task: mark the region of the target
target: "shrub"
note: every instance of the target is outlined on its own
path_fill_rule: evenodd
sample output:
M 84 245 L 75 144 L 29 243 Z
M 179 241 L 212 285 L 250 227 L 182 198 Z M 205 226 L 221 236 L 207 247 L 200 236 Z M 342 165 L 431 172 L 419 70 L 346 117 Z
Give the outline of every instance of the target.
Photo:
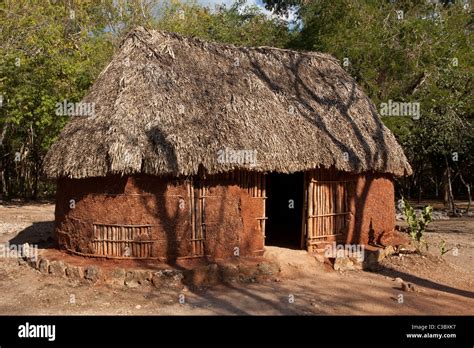
M 406 199 L 403 199 L 404 205 L 404 211 L 408 225 L 410 235 L 417 252 L 421 254 L 423 247 L 427 252 L 428 248 L 428 244 L 425 239 L 423 235 L 428 224 L 432 221 L 432 217 L 433 207 L 429 206 L 425 206 L 422 210 L 420 216 L 418 217 L 413 207 L 409 203 Z

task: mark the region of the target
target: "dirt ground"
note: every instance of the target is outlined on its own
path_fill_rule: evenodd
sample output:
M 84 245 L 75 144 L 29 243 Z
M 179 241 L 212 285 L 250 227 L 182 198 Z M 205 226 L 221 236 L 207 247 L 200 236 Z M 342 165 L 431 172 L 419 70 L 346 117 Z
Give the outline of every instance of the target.
M 474 218 L 467 217 L 432 222 L 426 234 L 430 249 L 425 257 L 410 255 L 390 257 L 382 261 L 382 270 L 375 272 L 356 271 L 340 272 L 333 271 L 329 266 L 319 263 L 305 252 L 273 247 L 268 248 L 266 257 L 277 260 L 281 266 L 281 276 L 272 280 L 256 283 L 220 285 L 207 289 L 192 289 L 186 288 L 182 291 L 165 291 L 147 286 L 132 288 L 85 283 L 43 274 L 25 265 L 21 266 L 15 258 L 0 258 L 0 315 L 43 315 L 47 314 L 78 315 L 286 315 L 400 315 L 404 314 L 425 315 L 474 315 Z M 26 231 L 47 239 L 53 226 L 54 205 L 50 204 L 0 205 L 0 244 L 11 241 L 22 242 Z M 403 292 L 398 278 L 415 285 L 415 291 Z M 441 258 L 438 246 L 441 240 L 445 240 L 447 249 L 452 249 Z

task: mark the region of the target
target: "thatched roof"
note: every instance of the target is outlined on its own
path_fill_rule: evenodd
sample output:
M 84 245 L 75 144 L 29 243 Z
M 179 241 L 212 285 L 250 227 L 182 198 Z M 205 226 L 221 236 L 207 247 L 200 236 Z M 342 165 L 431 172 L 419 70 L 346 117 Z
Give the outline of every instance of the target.
M 135 173 L 183 175 L 196 174 L 201 165 L 210 174 L 241 167 L 250 168 L 246 163 L 219 163 L 218 150 L 257 150 L 256 165 L 250 169 L 263 172 L 273 171 L 287 173 L 319 167 L 331 167 L 350 172 L 372 171 L 402 175 L 412 173 L 402 149 L 391 132 L 382 123 L 373 104 L 335 58 L 325 54 L 310 52 L 306 53 L 266 47 L 248 48 L 207 42 L 174 34 L 147 30 L 139 27 L 127 36 L 110 63 L 99 76 L 83 102 L 95 103 L 95 117 L 75 117 L 67 124 L 45 159 L 45 170 L 49 177 L 69 177 L 76 178 Z

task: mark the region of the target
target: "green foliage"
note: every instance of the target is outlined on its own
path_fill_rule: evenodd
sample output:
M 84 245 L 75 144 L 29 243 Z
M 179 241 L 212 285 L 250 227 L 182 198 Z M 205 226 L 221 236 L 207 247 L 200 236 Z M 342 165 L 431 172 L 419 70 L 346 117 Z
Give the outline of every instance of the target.
M 4 1 L 0 3 L 0 19 L 2 26 L 0 37 L 0 196 L 5 197 L 36 197 L 42 187 L 40 182 L 42 162 L 46 152 L 69 118 L 55 114 L 56 104 L 64 101 L 79 102 L 104 66 L 109 62 L 124 35 L 137 26 L 166 30 L 213 40 L 241 45 L 268 45 L 284 47 L 291 37 L 284 22 L 277 18 L 269 19 L 255 7 L 243 7 L 239 1 L 230 8 L 220 7 L 213 10 L 199 6 L 194 2 L 187 2 L 148 0 L 104 0 L 100 2 L 89 0 L 74 2 L 66 0 L 50 1 Z
M 95 23 L 92 17 L 94 2 L 86 1 L 80 3 L 70 10 L 60 2 L 39 1 L 27 2 L 6 1 L 0 4 L 0 19 L 2 23 L 2 29 L 0 33 L 0 93 L 2 97 L 2 104 L 0 108 L 0 132 L 1 136 L 0 153 L 0 169 L 2 173 L 2 194 L 8 196 L 36 196 L 38 192 L 38 183 L 43 156 L 67 121 L 66 117 L 55 115 L 55 104 L 67 100 L 73 102 L 79 101 L 112 54 L 112 47 L 105 35 L 97 35 L 104 27 Z
M 393 131 L 404 148 L 415 174 L 405 188 L 407 195 L 411 187 L 421 188 L 431 183 L 425 177 L 440 177 L 439 167 L 445 167 L 445 158 L 472 183 L 474 143 L 473 120 L 473 89 L 472 13 L 463 1 L 407 1 L 367 0 L 363 1 L 341 0 L 316 0 L 312 1 L 290 0 L 279 1 L 265 0 L 266 7 L 282 12 L 295 8 L 302 28 L 289 45 L 301 49 L 328 52 L 343 62 L 347 61 L 346 69 L 366 91 L 378 108 L 382 102 L 392 101 L 421 103 L 421 118 L 417 120 L 407 117 L 383 117 L 384 123 Z M 457 153 L 457 161 L 452 160 L 453 153 Z
M 229 8 L 220 6 L 212 10 L 208 8 L 202 7 L 193 2 L 177 2 L 173 1 L 162 9 L 162 14 L 156 24 L 156 28 L 163 30 L 180 33 L 185 35 L 198 37 L 203 39 L 240 45 L 251 46 L 266 46 L 282 47 L 286 46 L 290 39 L 290 34 L 285 22 L 277 18 L 268 18 L 256 7 L 243 7 L 241 2 L 237 2 Z
M 417 251 L 421 253 L 423 248 L 428 251 L 428 245 L 423 235 L 427 226 L 432 220 L 432 216 L 433 208 L 430 206 L 425 206 L 422 211 L 419 217 L 417 215 L 413 207 L 409 203 L 406 199 L 403 199 L 404 203 L 404 211 L 409 230 L 409 233 L 412 239 L 414 245 Z
M 470 183 L 473 178 L 474 147 L 472 87 L 472 17 L 461 1 L 449 2 L 367 0 L 363 1 L 341 0 L 283 1 L 265 0 L 266 7 L 282 15 L 293 10 L 300 25 L 292 26 L 277 16 L 268 16 L 256 7 L 247 7 L 239 0 L 229 7 L 205 8 L 193 1 L 159 0 L 90 0 L 21 1 L 8 0 L 0 2 L 0 101 L 0 179 L 2 196 L 36 196 L 43 157 L 68 119 L 54 114 L 56 103 L 66 100 L 72 102 L 80 101 L 126 34 L 138 25 L 238 45 L 257 46 L 261 45 L 328 52 L 341 60 L 348 59 L 347 70 L 365 90 L 376 104 L 390 100 L 404 102 L 420 102 L 422 116 L 418 121 L 408 117 L 384 117 L 383 121 L 397 136 L 415 170 L 415 174 L 406 187 L 426 185 L 425 172 L 436 178 L 443 173 L 438 169 L 448 161 Z M 457 162 L 452 161 L 453 151 L 457 153 Z M 403 18 L 399 20 L 397 11 L 403 11 Z
M 446 244 L 445 240 L 441 240 L 439 244 L 439 249 L 441 256 L 442 256 L 452 250 L 453 249 L 446 249 Z

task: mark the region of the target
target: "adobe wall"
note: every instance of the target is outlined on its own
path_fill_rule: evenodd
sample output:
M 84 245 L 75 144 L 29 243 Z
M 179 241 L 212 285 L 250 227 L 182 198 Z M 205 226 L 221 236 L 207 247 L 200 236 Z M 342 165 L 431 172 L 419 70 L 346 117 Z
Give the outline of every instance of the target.
M 151 225 L 153 244 L 152 256 L 172 263 L 175 259 L 193 256 L 192 248 L 190 196 L 185 181 L 176 179 L 142 175 L 128 177 L 112 176 L 107 178 L 65 179 L 58 179 L 56 210 L 56 228 L 60 247 L 86 254 L 92 254 L 93 223 L 125 225 Z M 230 258 L 237 255 L 241 257 L 262 255 L 264 246 L 264 239 L 258 218 L 264 217 L 263 198 L 252 197 L 247 190 L 231 180 L 211 176 L 207 181 L 207 188 L 204 199 L 205 227 L 205 255 L 214 260 Z M 347 233 L 338 241 L 347 244 L 368 244 L 370 240 L 377 241 L 382 233 L 394 231 L 395 224 L 394 188 L 391 176 L 368 173 L 358 175 L 342 174 L 341 180 L 350 180 L 348 188 L 349 215 Z
M 143 175 L 126 177 L 114 176 L 103 178 L 71 179 L 63 178 L 58 180 L 55 217 L 56 221 L 56 230 L 60 247 L 84 254 L 92 254 L 93 223 L 128 225 L 151 225 L 153 244 L 152 256 L 165 261 L 174 261 L 175 259 L 192 256 L 190 195 L 186 183 L 182 180 Z M 263 236 L 256 218 L 263 214 L 263 206 L 261 201 L 251 197 L 246 190 L 227 182 L 215 181 L 209 188 L 204 199 L 206 220 L 205 231 L 206 236 L 205 255 L 209 255 L 211 259 L 228 258 L 238 253 L 240 257 L 259 255 L 263 249 Z
M 349 187 L 349 208 L 351 212 L 351 217 L 349 222 L 348 231 L 341 242 L 349 244 L 368 244 L 369 240 L 377 242 L 382 233 L 387 232 L 392 232 L 395 227 L 395 203 L 393 179 L 390 175 L 386 175 L 367 173 L 359 175 L 351 175 L 349 180 L 354 180 Z

